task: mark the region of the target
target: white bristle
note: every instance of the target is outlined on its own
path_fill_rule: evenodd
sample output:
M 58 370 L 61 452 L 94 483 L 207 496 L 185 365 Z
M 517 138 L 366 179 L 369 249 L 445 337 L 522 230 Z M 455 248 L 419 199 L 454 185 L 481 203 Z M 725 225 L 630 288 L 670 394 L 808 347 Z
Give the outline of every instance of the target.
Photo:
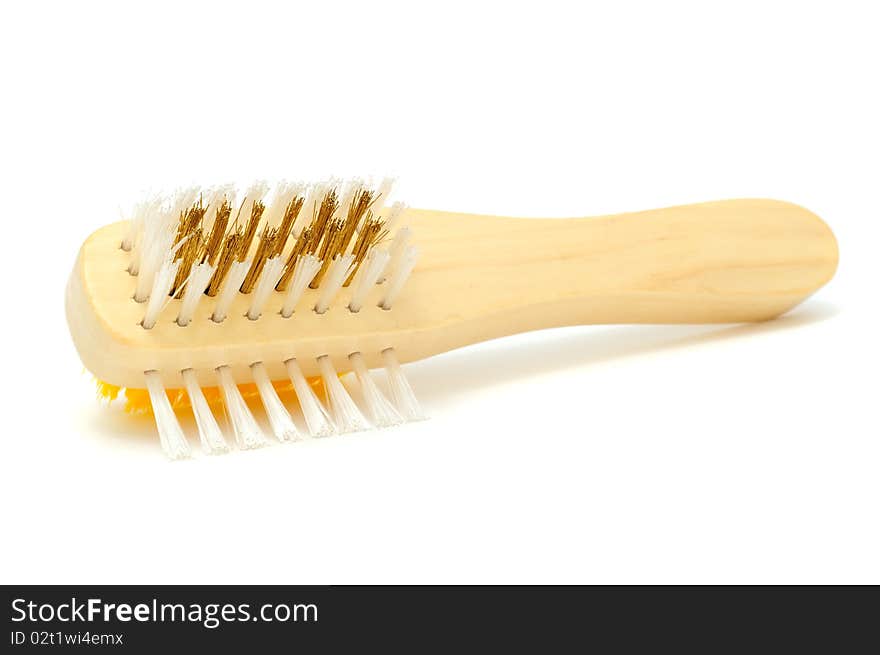
M 373 248 L 366 260 L 362 265 L 359 274 L 355 280 L 351 298 L 348 307 L 353 312 L 358 312 L 362 307 L 368 295 L 384 271 L 390 259 L 390 253 L 384 250 L 380 250 Z
M 265 438 L 254 417 L 244 400 L 234 380 L 231 370 L 228 366 L 221 366 L 216 369 L 223 394 L 226 410 L 235 436 L 236 442 L 241 449 L 250 449 L 260 447 L 266 444 Z
M 142 245 L 139 249 L 139 260 L 136 268 L 138 277 L 135 298 L 139 303 L 145 301 L 152 287 L 154 277 L 165 260 L 173 257 L 174 253 L 181 247 L 182 243 L 174 244 L 180 213 L 188 208 L 198 196 L 198 187 L 179 190 L 169 198 L 157 202 L 153 212 L 145 217 Z
M 132 275 L 137 275 L 139 271 L 140 256 L 139 252 L 143 239 L 143 222 L 135 215 L 130 222 L 130 229 L 133 236 L 129 250 L 130 257 L 127 271 Z
M 393 233 L 406 209 L 406 205 L 402 202 L 398 201 L 392 204 L 385 219 L 385 228 L 389 233 Z
M 163 259 L 165 250 L 173 243 L 173 237 L 170 233 L 170 225 L 167 221 L 168 214 L 162 206 L 157 206 L 155 213 L 145 216 L 141 230 L 132 250 L 132 260 L 129 266 L 129 273 L 138 276 L 134 297 L 137 302 L 144 302 L 148 297 L 154 275 Z M 164 243 L 158 243 L 161 239 Z
M 206 262 L 193 265 L 191 272 L 187 281 L 177 321 L 178 325 L 183 326 L 187 326 L 192 320 L 198 305 L 201 300 L 215 270 L 215 267 Z
M 314 308 L 316 313 L 321 314 L 326 312 L 335 297 L 340 291 L 354 261 L 354 255 L 349 254 L 341 256 L 337 255 L 333 260 L 321 284 L 319 298 Z
M 314 214 L 317 208 L 320 204 L 325 194 L 330 187 L 329 183 L 325 182 L 320 182 L 310 185 L 305 196 L 304 204 L 294 224 L 294 231 L 298 233 L 311 222 Z
M 357 192 L 363 187 L 364 183 L 362 179 L 358 178 L 354 178 L 347 181 L 343 184 L 341 193 L 339 199 L 339 204 L 334 215 L 334 219 L 344 219 L 347 215 L 351 202 Z
M 273 432 L 277 439 L 282 442 L 299 440 L 301 437 L 288 411 L 280 399 L 262 362 L 257 362 L 251 365 L 252 373 L 260 395 L 261 400 Z
M 269 184 L 264 180 L 257 180 L 248 187 L 244 195 L 242 203 L 247 213 L 246 217 L 243 210 L 242 220 L 245 221 L 250 218 L 250 213 L 253 203 L 263 200 L 269 190 Z
M 264 200 L 269 190 L 269 184 L 265 181 L 256 181 L 247 189 L 238 210 L 238 213 L 233 212 L 234 220 L 240 221 L 242 224 L 247 225 L 251 218 L 253 209 L 255 204 Z M 253 254 L 259 242 L 259 238 L 254 238 L 249 245 L 248 252 L 244 255 L 247 257 Z
M 405 422 L 403 418 L 381 392 L 370 375 L 365 360 L 360 352 L 350 354 L 349 359 L 361 387 L 363 400 L 372 421 L 377 427 L 384 427 L 396 425 Z
M 272 195 L 272 200 L 266 210 L 263 218 L 267 225 L 273 226 L 277 226 L 283 219 L 285 211 L 290 201 L 302 192 L 303 187 L 302 183 L 296 182 L 281 181 L 276 185 Z
M 235 205 L 235 186 L 232 184 L 225 184 L 210 189 L 206 194 L 207 199 L 205 206 L 206 210 L 202 226 L 206 236 L 210 231 L 214 224 L 217 210 L 221 207 L 224 200 L 228 201 L 231 207 Z
M 133 243 L 130 254 L 131 258 L 127 270 L 132 276 L 137 276 L 139 272 L 139 266 L 140 258 L 138 253 L 140 241 L 140 233 L 138 233 L 138 238 Z
M 190 187 L 176 192 L 171 198 L 156 204 L 153 214 L 145 216 L 145 220 L 142 243 L 138 249 L 139 257 L 135 270 L 137 277 L 135 300 L 139 302 L 145 301 L 152 287 L 154 278 L 164 261 L 169 258 L 173 259 L 176 252 L 185 242 L 174 243 L 180 214 L 191 206 L 198 197 L 199 191 L 198 187 Z
M 258 281 L 254 289 L 249 309 L 247 315 L 250 320 L 257 320 L 261 315 L 265 306 L 281 276 L 284 268 L 284 260 L 280 255 L 266 260 Z
M 190 456 L 190 447 L 168 399 L 159 373 L 154 370 L 145 372 L 146 384 L 150 398 L 153 412 L 159 434 L 161 447 L 168 457 L 173 460 L 186 458 Z
M 230 308 L 247 273 L 251 263 L 249 259 L 242 262 L 235 261 L 231 264 L 222 288 L 217 298 L 217 302 L 214 310 L 212 314 L 212 320 L 219 323 L 226 319 Z
M 162 197 L 158 195 L 153 195 L 135 205 L 132 218 L 130 222 L 131 245 L 130 250 L 130 260 L 128 271 L 133 275 L 138 275 L 141 256 L 140 252 L 143 246 L 144 238 L 147 222 L 149 218 L 155 216 L 160 210 L 162 202 Z
M 172 201 L 171 212 L 172 217 L 176 221 L 181 213 L 190 208 L 198 199 L 201 191 L 198 186 L 194 186 L 181 189 L 176 193 Z
M 153 195 L 135 205 L 129 225 L 129 230 L 122 244 L 123 249 L 131 252 L 131 260 L 129 268 L 129 272 L 134 275 L 137 275 L 139 262 L 138 249 L 142 239 L 147 217 L 152 216 L 157 213 L 161 206 L 162 200 L 161 196 Z
M 296 305 L 312 280 L 320 269 L 321 265 L 320 261 L 312 255 L 300 255 L 294 265 L 294 271 L 281 312 L 283 317 L 289 318 L 295 310 Z
M 405 420 L 422 420 L 424 416 L 419 403 L 413 391 L 400 366 L 393 348 L 388 348 L 381 353 L 387 374 L 392 403 Z
M 284 362 L 293 384 L 307 428 L 311 436 L 316 437 L 328 436 L 334 433 L 335 429 L 327 413 L 303 374 L 296 360 L 292 358 Z
M 376 198 L 373 210 L 374 215 L 378 217 L 383 212 L 383 208 L 387 208 L 389 199 L 395 180 L 393 177 L 384 177 L 376 189 Z
M 412 237 L 412 229 L 408 227 L 402 227 L 396 232 L 389 249 L 390 259 L 388 264 L 385 269 L 384 274 L 379 280 L 379 283 L 392 276 L 398 267 L 409 241 Z
M 383 297 L 379 304 L 382 309 L 389 310 L 392 306 L 412 272 L 418 259 L 418 248 L 415 246 L 408 246 L 404 251 L 404 253 L 396 269 L 391 276 L 389 280 Z
M 199 431 L 200 440 L 203 451 L 208 454 L 221 454 L 229 451 L 229 447 L 224 438 L 221 430 L 210 408 L 198 382 L 194 369 L 186 369 L 182 371 L 182 376 Z
M 367 429 L 369 426 L 355 403 L 342 383 L 329 357 L 325 355 L 317 359 L 327 396 L 328 405 L 338 430 L 342 433 L 351 432 Z
M 120 245 L 121 249 L 127 252 L 131 251 L 135 242 L 138 232 L 138 227 L 134 218 L 129 220 L 128 228 L 124 237 Z
M 146 329 L 152 329 L 155 325 L 162 310 L 170 300 L 169 295 L 172 286 L 178 269 L 180 265 L 180 260 L 176 261 L 165 260 L 155 277 L 153 286 L 150 292 L 149 299 L 144 317 L 141 324 Z
M 134 298 L 138 302 L 143 302 L 147 300 L 152 289 L 156 274 L 169 256 L 175 236 L 172 226 L 174 218 L 170 211 L 166 208 L 147 218 L 144 227 L 144 231 L 137 248 L 138 254 L 138 261 L 134 269 L 129 271 L 137 274 L 136 288 Z

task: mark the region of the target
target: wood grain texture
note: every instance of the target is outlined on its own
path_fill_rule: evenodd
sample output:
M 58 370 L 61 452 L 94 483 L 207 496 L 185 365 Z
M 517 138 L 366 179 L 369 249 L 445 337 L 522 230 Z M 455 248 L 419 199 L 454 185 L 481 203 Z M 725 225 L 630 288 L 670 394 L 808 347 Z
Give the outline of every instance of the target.
M 98 230 L 83 245 L 68 285 L 66 303 L 71 333 L 84 363 L 98 378 L 122 386 L 143 387 L 143 370 L 160 370 L 166 386 L 181 387 L 181 369 L 194 368 L 202 385 L 215 385 L 214 367 L 230 364 L 238 382 L 251 382 L 248 365 L 263 360 L 273 380 L 286 378 L 283 361 L 296 356 L 307 375 L 317 374 L 315 358 L 329 353 L 339 370 L 348 370 L 347 354 L 360 350 L 371 367 L 380 366 L 379 352 L 394 346 L 401 361 L 413 361 L 472 343 L 523 331 L 574 324 L 642 323 L 721 323 L 763 321 L 788 311 L 830 280 L 836 270 L 838 254 L 835 237 L 825 223 L 805 208 L 779 201 L 746 199 L 714 202 L 602 217 L 541 220 L 410 210 L 407 215 L 421 253 L 415 272 L 390 312 L 376 306 L 383 290 L 380 286 L 357 315 L 346 308 L 350 291 L 344 290 L 323 316 L 310 311 L 318 292 L 309 290 L 289 320 L 278 314 L 283 296 L 276 292 L 261 319 L 252 322 L 244 316 L 251 297 L 239 294 L 227 320 L 218 325 L 209 319 L 215 300 L 204 297 L 191 325 L 182 328 L 174 323 L 180 301 L 172 299 L 154 330 L 145 330 L 139 325 L 145 306 L 132 300 L 136 280 L 125 271 L 130 255 L 118 248 L 126 225 L 120 222 Z

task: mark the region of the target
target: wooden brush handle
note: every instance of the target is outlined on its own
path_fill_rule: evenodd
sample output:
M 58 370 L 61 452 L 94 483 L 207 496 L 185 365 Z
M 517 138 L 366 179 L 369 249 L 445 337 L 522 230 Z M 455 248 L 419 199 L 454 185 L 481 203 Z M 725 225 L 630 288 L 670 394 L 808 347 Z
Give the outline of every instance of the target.
M 782 314 L 809 296 L 833 276 L 839 259 L 836 241 L 826 223 L 804 208 L 780 201 L 743 199 L 714 202 L 593 218 L 537 220 L 455 214 L 414 210 L 413 219 L 417 244 L 425 244 L 416 279 L 422 284 L 408 292 L 435 296 L 448 318 L 481 315 L 484 321 L 509 323 L 508 332 L 579 323 L 708 323 L 761 321 Z

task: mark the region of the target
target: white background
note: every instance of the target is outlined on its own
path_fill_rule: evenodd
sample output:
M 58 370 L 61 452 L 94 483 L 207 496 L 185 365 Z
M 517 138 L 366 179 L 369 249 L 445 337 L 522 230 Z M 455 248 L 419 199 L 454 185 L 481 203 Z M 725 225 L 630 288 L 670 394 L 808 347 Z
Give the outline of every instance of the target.
M 3 379 L 0 433 L 0 581 L 7 583 L 408 583 L 412 582 L 755 583 L 880 583 L 878 376 L 878 69 L 880 42 L 874 2 L 762 2 L 308 3 L 9 3 L 0 10 L 0 187 L 2 191 Z M 178 464 L 165 463 L 149 422 L 131 422 L 98 405 L 69 338 L 63 313 L 63 290 L 80 242 L 147 189 L 263 178 L 318 178 L 329 175 L 397 174 L 399 196 L 417 207 L 527 216 L 594 215 L 730 197 L 775 197 L 803 204 L 827 220 L 839 239 L 842 260 L 835 280 L 787 317 L 760 326 L 584 327 L 520 336 L 469 348 L 405 367 L 432 419 L 411 426 Z

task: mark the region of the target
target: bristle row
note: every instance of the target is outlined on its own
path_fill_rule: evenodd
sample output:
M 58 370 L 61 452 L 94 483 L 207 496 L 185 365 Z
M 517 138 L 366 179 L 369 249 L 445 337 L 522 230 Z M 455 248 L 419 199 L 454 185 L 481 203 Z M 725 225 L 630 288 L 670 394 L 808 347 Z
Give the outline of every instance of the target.
M 344 183 L 334 180 L 314 184 L 280 183 L 270 197 L 268 184 L 259 181 L 246 190 L 238 203 L 232 185 L 204 189 L 186 188 L 165 199 L 155 196 L 137 205 L 120 247 L 130 253 L 129 273 L 137 277 L 134 300 L 148 303 L 142 325 L 149 330 L 159 319 L 159 314 L 171 296 L 183 302 L 174 320 L 183 327 L 192 321 L 203 295 L 219 297 L 211 317 L 217 322 L 225 319 L 237 293 L 254 294 L 247 315 L 255 321 L 265 308 L 289 318 L 306 288 L 321 289 L 313 309 L 319 313 L 326 311 L 341 289 L 354 284 L 357 290 L 352 296 L 351 311 L 359 311 L 367 291 L 387 275 L 394 284 L 382 296 L 381 307 L 388 309 L 408 276 L 406 266 L 416 251 L 408 245 L 411 234 L 408 228 L 401 228 L 385 258 L 377 256 L 379 245 L 389 237 L 406 207 L 401 203 L 386 204 L 393 180 L 385 179 L 373 189 L 358 178 Z M 273 307 L 272 291 L 284 293 L 283 301 Z M 379 271 L 374 263 L 386 258 L 386 266 Z
M 148 390 L 162 449 L 170 459 L 183 459 L 190 456 L 190 448 L 182 429 L 174 413 L 159 374 L 157 371 L 147 371 L 145 374 L 146 386 Z
M 420 407 L 391 348 L 382 352 L 390 395 L 385 395 L 373 379 L 361 353 L 351 353 L 349 361 L 359 388 L 363 410 L 349 392 L 329 357 L 323 355 L 317 361 L 324 393 L 324 403 L 317 395 L 294 358 L 284 362 L 300 408 L 303 428 L 298 428 L 290 412 L 280 398 L 263 362 L 255 362 L 249 367 L 270 429 L 279 442 L 299 441 L 305 437 L 319 437 L 368 429 L 371 425 L 378 428 L 391 426 L 423 417 Z M 222 394 L 224 412 L 237 447 L 243 450 L 261 447 L 268 443 L 258 420 L 242 395 L 229 367 L 221 366 L 216 369 L 217 382 Z M 189 445 L 172 408 L 158 372 L 149 370 L 145 375 L 163 450 L 172 460 L 190 456 Z M 186 369 L 181 372 L 195 418 L 203 451 L 208 454 L 219 454 L 229 451 L 228 444 L 200 387 L 194 370 Z

